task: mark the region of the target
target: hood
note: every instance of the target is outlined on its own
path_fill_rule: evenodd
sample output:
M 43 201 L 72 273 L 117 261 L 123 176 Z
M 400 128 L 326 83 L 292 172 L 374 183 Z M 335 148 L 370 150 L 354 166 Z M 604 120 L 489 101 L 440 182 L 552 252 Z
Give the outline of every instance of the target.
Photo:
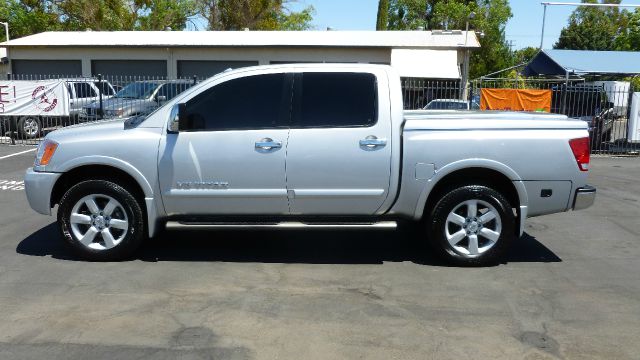
M 113 97 L 111 98 L 103 100 L 103 110 L 114 110 L 131 108 L 139 104 L 143 103 L 147 103 L 150 101 L 147 99 L 139 99 L 117 98 Z M 96 101 L 86 106 L 87 108 L 91 108 L 96 109 L 100 107 L 99 101 Z
M 56 130 L 48 134 L 46 137 L 57 142 L 79 139 L 95 138 L 96 136 L 100 136 L 101 138 L 108 137 L 112 135 L 116 136 L 120 135 L 125 131 L 124 120 L 120 119 L 110 120 L 85 123 L 69 126 Z

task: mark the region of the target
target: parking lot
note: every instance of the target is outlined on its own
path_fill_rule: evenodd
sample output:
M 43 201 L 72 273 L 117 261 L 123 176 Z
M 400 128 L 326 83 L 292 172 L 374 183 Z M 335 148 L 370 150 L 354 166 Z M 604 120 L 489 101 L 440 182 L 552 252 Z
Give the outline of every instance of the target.
M 524 237 L 513 247 L 507 263 L 487 268 L 452 268 L 432 257 L 421 243 L 413 240 L 416 230 L 406 226 L 397 232 L 168 232 L 146 243 L 135 260 L 118 263 L 89 263 L 76 260 L 63 248 L 54 218 L 38 215 L 28 207 L 21 182 L 23 172 L 33 161 L 33 147 L 2 145 L 0 149 L 0 359 L 91 358 L 276 359 L 351 359 L 570 358 L 638 359 L 640 345 L 640 158 L 594 158 L 590 182 L 599 189 L 596 204 L 590 209 L 530 219 Z

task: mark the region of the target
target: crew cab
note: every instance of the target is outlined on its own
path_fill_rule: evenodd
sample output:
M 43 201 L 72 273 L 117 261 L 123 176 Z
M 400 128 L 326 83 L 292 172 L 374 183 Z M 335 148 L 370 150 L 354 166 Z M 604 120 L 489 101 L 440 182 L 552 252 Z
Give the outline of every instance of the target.
M 341 64 L 292 64 L 245 68 L 222 73 L 190 88 L 147 116 L 62 129 L 48 134 L 39 146 L 34 165 L 25 175 L 26 194 L 33 210 L 49 216 L 56 205 L 59 228 L 68 247 L 88 260 L 119 260 L 131 256 L 145 238 L 153 237 L 162 229 L 245 229 L 254 228 L 319 229 L 362 228 L 393 229 L 404 219 L 424 229 L 424 241 L 429 241 L 438 254 L 457 265 L 482 265 L 504 261 L 508 248 L 522 235 L 526 217 L 586 208 L 594 202 L 595 189 L 586 184 L 589 167 L 589 141 L 586 123 L 560 115 L 524 113 L 453 111 L 403 111 L 400 78 L 389 65 Z

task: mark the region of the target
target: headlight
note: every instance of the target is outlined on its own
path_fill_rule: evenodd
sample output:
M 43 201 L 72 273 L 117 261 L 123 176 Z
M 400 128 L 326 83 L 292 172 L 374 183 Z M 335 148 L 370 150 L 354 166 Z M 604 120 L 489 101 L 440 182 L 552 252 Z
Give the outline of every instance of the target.
M 46 139 L 42 142 L 41 142 L 38 148 L 34 164 L 34 166 L 44 166 L 48 165 L 56 150 L 58 146 L 58 143 L 50 139 Z

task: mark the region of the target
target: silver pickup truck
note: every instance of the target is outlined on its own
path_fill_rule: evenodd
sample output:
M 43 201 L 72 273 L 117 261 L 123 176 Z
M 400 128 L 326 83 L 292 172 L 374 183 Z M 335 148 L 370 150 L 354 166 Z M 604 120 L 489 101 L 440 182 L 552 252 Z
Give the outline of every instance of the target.
M 586 185 L 589 163 L 589 141 L 586 123 L 557 115 L 522 113 L 451 111 L 403 111 L 400 78 L 391 67 L 378 65 L 306 64 L 253 67 L 222 73 L 189 89 L 149 115 L 121 121 L 71 127 L 49 133 L 39 147 L 34 165 L 25 176 L 26 195 L 33 210 L 46 215 L 57 205 L 58 224 L 67 245 L 88 260 L 116 260 L 129 257 L 146 237 L 152 237 L 161 229 L 239 229 L 262 228 L 303 229 L 369 228 L 394 229 L 400 220 L 410 220 L 425 230 L 423 235 L 437 253 L 456 265 L 483 265 L 504 261 L 508 247 L 520 237 L 527 217 L 586 208 L 594 202 L 595 188 Z

